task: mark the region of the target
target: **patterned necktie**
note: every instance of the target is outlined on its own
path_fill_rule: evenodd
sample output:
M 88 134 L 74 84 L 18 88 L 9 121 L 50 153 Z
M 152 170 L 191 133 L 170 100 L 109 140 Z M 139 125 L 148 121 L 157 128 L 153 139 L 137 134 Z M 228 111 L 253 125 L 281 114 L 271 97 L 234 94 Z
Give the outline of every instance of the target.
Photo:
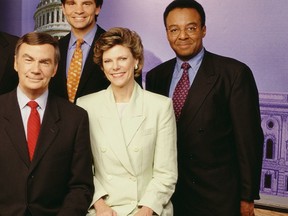
M 39 114 L 37 110 L 38 105 L 37 102 L 33 101 L 29 101 L 31 102 L 28 102 L 28 105 L 31 109 L 27 124 L 27 139 L 30 162 L 32 160 L 34 153 L 40 130 L 40 118 Z
M 83 45 L 84 40 L 82 39 L 78 39 L 76 43 L 76 48 L 73 54 L 69 68 L 67 76 L 67 88 L 69 100 L 70 102 L 74 103 L 75 97 L 78 87 L 80 79 L 82 67 L 82 60 L 83 54 L 81 48 L 82 43 Z
M 174 110 L 176 118 L 176 120 L 178 120 L 181 113 L 181 111 L 185 102 L 190 87 L 189 76 L 188 71 L 191 66 L 186 62 L 184 62 L 181 67 L 183 69 L 183 73 L 180 79 L 177 84 L 174 92 L 172 97 Z

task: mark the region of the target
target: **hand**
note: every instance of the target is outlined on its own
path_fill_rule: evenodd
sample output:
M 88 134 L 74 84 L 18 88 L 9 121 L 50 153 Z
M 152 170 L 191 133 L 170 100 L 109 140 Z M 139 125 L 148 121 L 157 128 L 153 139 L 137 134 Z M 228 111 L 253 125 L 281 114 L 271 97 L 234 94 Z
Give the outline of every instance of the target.
M 151 208 L 144 206 L 142 207 L 141 208 L 134 216 L 152 216 L 153 214 L 153 210 Z
M 241 216 L 255 216 L 254 211 L 254 202 L 241 201 L 240 208 Z
M 117 216 L 117 214 L 112 208 L 108 206 L 102 198 L 101 198 L 94 203 L 94 207 L 96 211 L 96 215 L 99 216 Z

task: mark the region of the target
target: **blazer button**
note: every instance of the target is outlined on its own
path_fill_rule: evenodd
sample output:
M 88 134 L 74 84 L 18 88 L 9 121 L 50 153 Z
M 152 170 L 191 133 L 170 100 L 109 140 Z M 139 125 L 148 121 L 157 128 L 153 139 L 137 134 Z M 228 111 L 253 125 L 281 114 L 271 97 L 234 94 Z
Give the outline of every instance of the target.
M 139 151 L 139 147 L 135 147 L 134 150 L 134 152 L 138 152 Z
M 106 147 L 101 147 L 101 152 L 104 153 L 108 150 L 107 149 Z
M 30 175 L 29 178 L 29 182 L 33 183 L 31 182 L 33 181 L 35 176 L 34 175 Z M 0 215 L 1 215 L 1 214 L 0 213 Z
M 191 180 L 192 184 L 196 184 L 196 181 L 193 177 Z
M 134 182 L 136 181 L 136 178 L 131 176 L 129 179 Z
M 200 134 L 202 134 L 206 131 L 202 128 L 199 128 L 198 133 Z

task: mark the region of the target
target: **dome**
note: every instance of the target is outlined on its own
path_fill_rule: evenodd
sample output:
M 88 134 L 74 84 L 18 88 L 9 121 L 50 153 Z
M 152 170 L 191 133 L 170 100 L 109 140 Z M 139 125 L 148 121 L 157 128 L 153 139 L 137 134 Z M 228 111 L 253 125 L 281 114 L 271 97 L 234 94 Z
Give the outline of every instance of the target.
M 70 25 L 68 24 L 62 11 L 61 5 L 61 1 L 59 0 L 40 0 L 40 1 L 34 14 L 34 18 L 35 24 L 34 30 L 37 32 L 44 32 L 49 34 L 55 37 L 60 38 L 64 36 L 68 33 L 70 32 Z

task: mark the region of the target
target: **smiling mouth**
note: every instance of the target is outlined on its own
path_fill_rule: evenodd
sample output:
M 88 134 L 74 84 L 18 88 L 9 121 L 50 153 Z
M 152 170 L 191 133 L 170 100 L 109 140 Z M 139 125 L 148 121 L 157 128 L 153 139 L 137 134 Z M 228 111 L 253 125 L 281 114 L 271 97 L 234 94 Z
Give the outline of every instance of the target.
M 78 21 L 82 21 L 86 18 L 84 17 L 73 17 L 74 20 Z
M 33 82 L 37 82 L 42 80 L 42 78 L 32 78 L 28 76 L 25 77 L 29 79 L 29 80 Z
M 114 78 L 122 77 L 125 73 L 126 72 L 122 72 L 118 73 L 114 73 L 110 75 Z
M 182 47 L 192 46 L 191 45 L 190 43 L 179 43 L 181 44 L 177 44 L 177 46 Z

